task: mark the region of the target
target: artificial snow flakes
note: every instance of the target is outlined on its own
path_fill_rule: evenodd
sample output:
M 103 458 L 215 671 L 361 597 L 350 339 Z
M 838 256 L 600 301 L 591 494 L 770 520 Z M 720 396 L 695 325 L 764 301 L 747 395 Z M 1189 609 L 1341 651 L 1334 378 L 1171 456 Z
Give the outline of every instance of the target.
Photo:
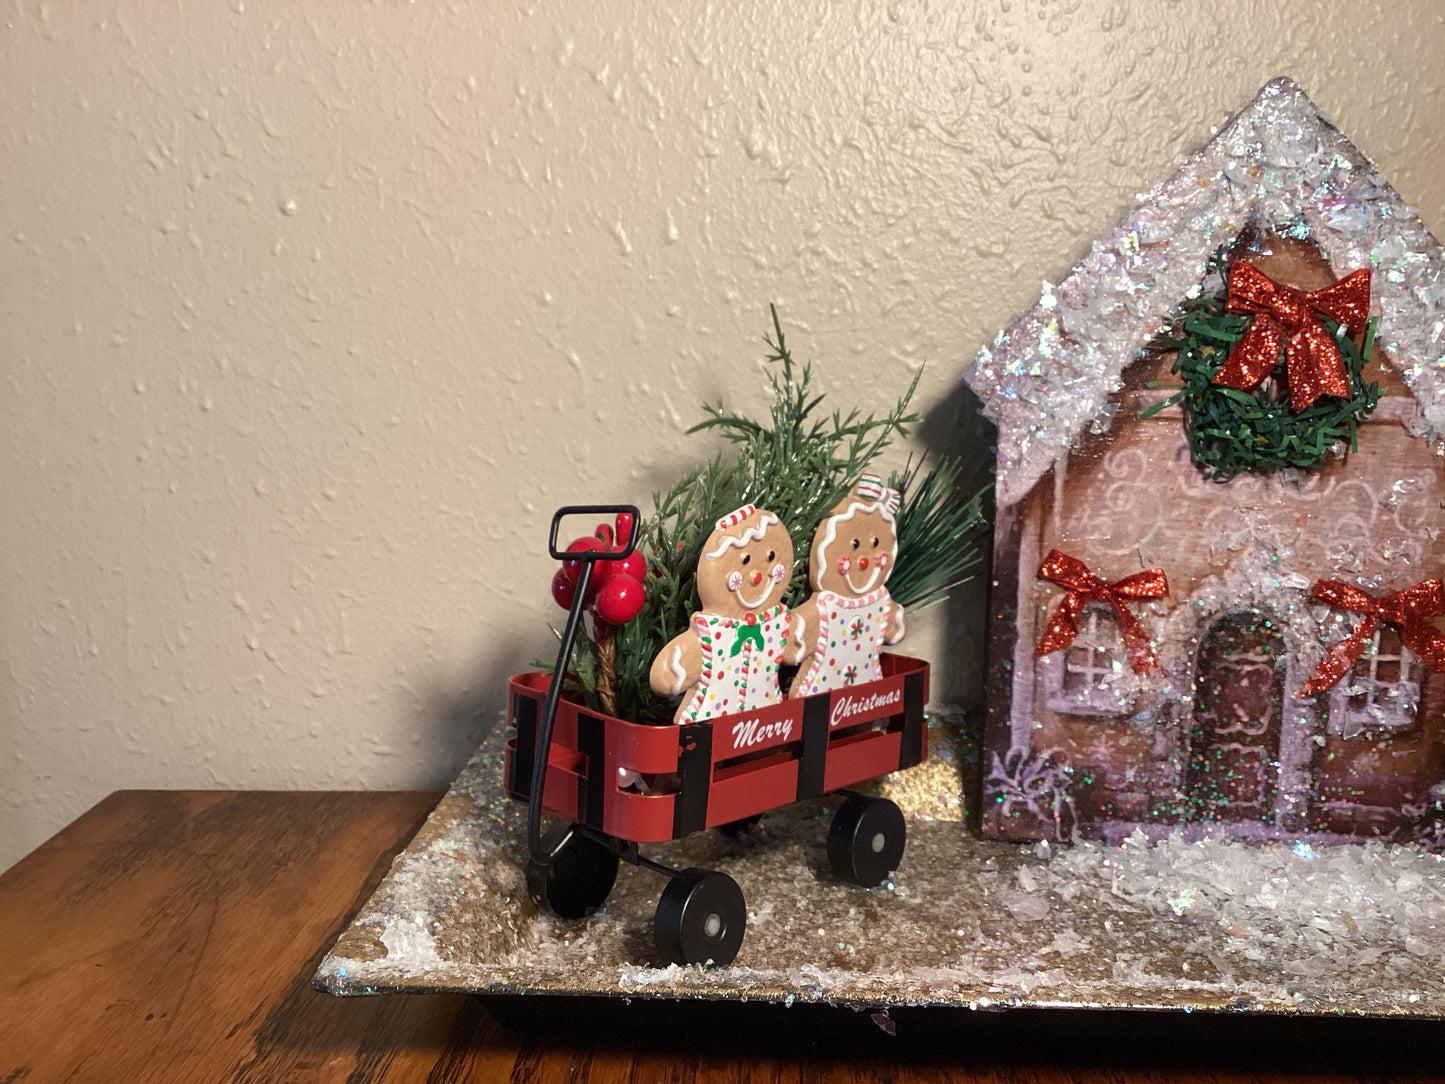
M 1049 1005 L 1251 1009 L 1264 1011 L 1445 1014 L 1438 964 L 1445 955 L 1445 860 L 1416 849 L 1373 843 L 1363 846 L 1285 841 L 1254 846 L 1221 839 L 1190 841 L 1178 832 L 1151 843 L 1140 831 L 1115 848 L 1092 843 L 1044 848 L 977 840 L 959 821 L 922 820 L 909 802 L 909 859 L 887 888 L 850 889 L 828 876 L 821 842 L 832 806 L 820 799 L 766 816 L 759 828 L 735 841 L 712 832 L 648 849 L 648 857 L 726 869 L 759 905 L 735 966 L 720 969 L 668 966 L 651 957 L 647 930 L 659 883 L 645 871 L 625 868 L 605 908 L 582 924 L 539 915 L 523 889 L 524 811 L 500 792 L 501 727 L 484 746 L 320 967 L 318 985 L 340 994 L 427 990 L 500 994 L 569 993 L 608 997 L 700 997 L 854 1005 Z M 934 786 L 957 795 L 960 779 L 936 773 Z M 947 751 L 956 739 L 938 731 L 930 745 Z
M 1095 242 L 1089 255 L 977 358 L 965 378 L 1000 426 L 998 501 L 1003 506 L 1019 501 L 1104 408 L 1120 374 L 1205 277 L 1211 257 L 1247 229 L 1307 232 L 1337 274 L 1367 264 L 1376 270 L 1382 345 L 1421 405 L 1416 428 L 1429 441 L 1445 435 L 1445 252 L 1391 186 L 1291 80 L 1275 79 L 1201 151 L 1186 158 L 1173 176 L 1147 193 L 1122 223 Z M 1058 311 L 1064 335 L 1051 316 Z M 1121 249 L 1137 255 L 1122 261 Z

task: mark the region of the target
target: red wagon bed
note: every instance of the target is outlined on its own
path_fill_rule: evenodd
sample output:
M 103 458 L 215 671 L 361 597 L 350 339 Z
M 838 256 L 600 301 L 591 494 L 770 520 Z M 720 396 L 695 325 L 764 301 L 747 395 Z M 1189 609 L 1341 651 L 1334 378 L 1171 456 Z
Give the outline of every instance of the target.
M 638 843 L 660 842 L 745 819 L 798 800 L 845 788 L 922 762 L 928 756 L 924 708 L 928 694 L 928 663 L 908 656 L 883 653 L 880 680 L 694 724 L 655 726 L 637 724 L 596 712 L 564 696 L 558 704 L 542 798 L 543 810 L 617 839 Z M 517 731 L 507 742 L 505 780 L 510 797 L 528 800 L 536 754 L 538 720 L 551 676 L 531 671 L 510 680 L 508 723 Z M 619 785 L 620 770 L 651 776 L 680 776 L 675 792 L 647 794 Z
M 724 965 L 733 962 L 744 937 L 747 913 L 741 889 L 726 873 L 699 868 L 672 869 L 639 853 L 639 845 L 677 839 L 702 829 L 733 825 L 792 802 L 843 788 L 921 763 L 927 754 L 924 708 L 928 693 L 928 663 L 910 657 L 883 653 L 876 681 L 692 724 L 646 726 L 602 714 L 565 695 L 561 678 L 572 653 L 595 562 L 625 560 L 633 551 L 635 532 L 611 550 L 558 550 L 558 525 L 567 514 L 627 514 L 629 523 L 639 522 L 635 506 L 564 506 L 553 515 L 548 547 L 550 557 L 576 562 L 577 579 L 553 674 L 522 673 L 509 681 L 508 722 L 515 732 L 507 743 L 504 781 L 509 796 L 527 802 L 528 893 L 538 906 L 562 919 L 579 919 L 605 904 L 622 859 L 668 877 L 653 919 L 654 942 L 664 962 Z M 890 800 L 853 794 L 835 811 L 828 833 L 829 864 L 840 879 L 866 888 L 878 885 L 897 867 L 905 848 L 906 824 L 900 809 Z M 564 819 L 543 835 L 542 812 Z

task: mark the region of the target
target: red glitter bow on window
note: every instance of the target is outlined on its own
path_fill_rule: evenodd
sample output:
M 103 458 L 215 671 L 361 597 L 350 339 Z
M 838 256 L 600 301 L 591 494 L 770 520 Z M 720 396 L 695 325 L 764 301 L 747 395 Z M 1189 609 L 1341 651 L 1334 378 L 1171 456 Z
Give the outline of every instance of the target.
M 1282 345 L 1286 348 L 1291 410 L 1298 414 L 1324 394 L 1350 398 L 1347 368 L 1337 345 L 1317 319 L 1321 314 L 1346 327 L 1356 328 L 1367 319 L 1370 297 L 1370 270 L 1359 269 L 1340 281 L 1315 292 L 1306 292 L 1275 282 L 1248 262 L 1239 259 L 1231 266 L 1226 311 L 1255 316 L 1243 338 L 1238 341 L 1212 382 L 1244 391 L 1252 390 L 1276 368 Z
M 1077 635 L 1079 616 L 1087 602 L 1097 601 L 1109 604 L 1116 614 L 1124 642 L 1130 654 L 1133 668 L 1142 675 L 1158 665 L 1149 638 L 1134 615 L 1123 606 L 1126 600 L 1144 600 L 1165 597 L 1169 592 L 1163 569 L 1150 569 L 1107 583 L 1094 574 L 1080 560 L 1056 550 L 1051 550 L 1039 571 L 1040 576 L 1066 588 L 1068 592 L 1053 614 L 1035 652 L 1037 657 L 1069 647 Z
M 1319 602 L 1364 615 L 1348 638 L 1334 645 L 1308 682 L 1299 691 L 1297 698 L 1307 698 L 1333 686 L 1354 666 L 1382 620 L 1397 627 L 1402 642 L 1434 672 L 1445 672 L 1445 636 L 1425 618 L 1445 615 L 1445 586 L 1439 578 L 1432 578 L 1404 590 L 1382 597 L 1373 596 L 1358 588 L 1336 580 L 1319 580 L 1312 587 L 1312 597 Z

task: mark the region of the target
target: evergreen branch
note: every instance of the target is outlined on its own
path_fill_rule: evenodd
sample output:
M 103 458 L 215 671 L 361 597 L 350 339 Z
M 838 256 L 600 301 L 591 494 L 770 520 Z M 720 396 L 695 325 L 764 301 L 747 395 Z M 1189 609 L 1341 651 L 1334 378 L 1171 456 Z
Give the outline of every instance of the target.
M 950 591 L 969 579 L 982 561 L 982 544 L 990 523 L 983 504 L 992 484 L 985 485 L 966 498 L 959 496 L 958 484 L 963 465 L 960 459 L 942 457 L 919 479 L 924 462 L 914 465 L 911 460 L 901 475 L 895 473 L 888 483 L 902 494 L 902 503 L 896 519 L 900 553 L 889 583 L 890 594 L 912 614 L 944 601 Z
M 813 365 L 797 365 L 789 348 L 775 307 L 770 306 L 772 330 L 766 337 L 769 388 L 773 396 L 766 423 L 727 410 L 721 400 L 701 407 L 706 417 L 687 431 L 717 430 L 737 449 L 730 460 L 720 455 L 684 475 L 667 492 L 653 493 L 653 512 L 641 528 L 638 543 L 648 561 L 647 601 L 635 619 L 612 631 L 615 654 L 615 705 L 619 717 L 644 722 L 667 722 L 672 708 L 652 693 L 648 681 L 652 660 L 700 607 L 695 570 L 704 544 L 718 519 L 748 502 L 773 512 L 800 549 L 795 552 L 794 571 L 783 600 L 795 604 L 808 594 L 806 546 L 820 520 L 849 493 L 859 477 L 895 436 L 906 436 L 920 417 L 908 410 L 920 373 L 883 418 L 858 411 L 822 413 L 823 394 L 812 391 Z M 586 628 L 578 647 L 578 669 L 595 690 L 598 656 L 594 629 Z M 947 483 L 925 484 L 926 506 L 937 514 L 946 497 L 951 501 L 957 467 Z M 927 582 L 928 599 L 951 586 L 966 566 L 950 562 L 942 582 Z

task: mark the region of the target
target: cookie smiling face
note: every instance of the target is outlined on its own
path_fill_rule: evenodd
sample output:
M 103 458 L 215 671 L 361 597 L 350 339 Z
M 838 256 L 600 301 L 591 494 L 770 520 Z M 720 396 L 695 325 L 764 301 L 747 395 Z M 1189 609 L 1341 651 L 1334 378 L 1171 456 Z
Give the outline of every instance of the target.
M 697 583 L 703 611 L 738 618 L 770 608 L 781 600 L 792 571 L 794 554 L 791 540 L 775 515 L 748 505 L 721 519 L 705 544 L 698 564 Z
M 897 496 L 865 475 L 855 492 L 840 502 L 820 524 L 814 536 L 811 554 L 810 579 L 815 590 L 832 592 L 845 597 L 861 597 L 886 584 L 897 558 L 898 540 L 892 507 Z

